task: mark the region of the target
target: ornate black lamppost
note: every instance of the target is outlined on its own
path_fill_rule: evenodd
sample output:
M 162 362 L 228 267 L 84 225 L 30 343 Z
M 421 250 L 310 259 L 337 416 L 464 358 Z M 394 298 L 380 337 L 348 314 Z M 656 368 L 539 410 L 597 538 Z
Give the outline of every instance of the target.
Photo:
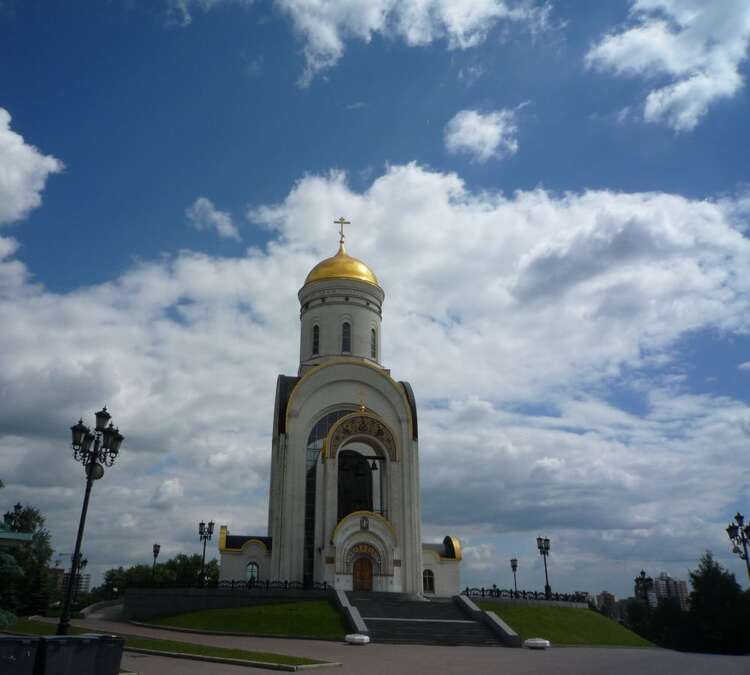
M 516 597 L 518 593 L 517 586 L 517 581 L 516 574 L 518 567 L 518 560 L 514 557 L 510 562 L 510 563 L 514 578 L 514 589 Z
M 66 589 L 60 620 L 57 630 L 57 635 L 67 635 L 70 622 L 70 614 L 76 570 L 80 569 L 80 550 L 91 490 L 94 481 L 100 479 L 104 473 L 104 466 L 111 467 L 116 460 L 123 437 L 110 421 L 111 417 L 105 406 L 101 411 L 95 412 L 96 426 L 93 433 L 83 423 L 82 419 L 71 428 L 74 459 L 82 463 L 85 469 L 86 481 L 85 493 L 71 566 L 70 581 Z
M 214 521 L 209 521 L 207 525 L 204 521 L 199 522 L 199 537 L 203 544 L 203 549 L 200 579 L 200 585 L 203 586 L 205 581 L 205 576 L 204 572 L 205 568 L 205 561 L 206 545 L 207 541 L 211 539 L 214 527 Z
M 750 577 L 750 560 L 748 554 L 748 544 L 750 541 L 750 524 L 744 526 L 744 518 L 742 514 L 738 512 L 735 516 L 735 523 L 731 523 L 726 529 L 729 538 L 733 545 L 733 552 L 745 561 L 749 579 Z
M 545 596 L 548 601 L 551 597 L 551 588 L 549 583 L 547 565 L 547 556 L 549 555 L 550 547 L 550 542 L 549 538 L 537 537 L 537 544 L 539 551 L 542 556 L 544 561 L 545 577 Z
M 153 543 L 153 554 L 152 577 L 153 582 L 155 578 L 155 571 L 157 559 L 160 551 L 160 545 L 157 543 Z

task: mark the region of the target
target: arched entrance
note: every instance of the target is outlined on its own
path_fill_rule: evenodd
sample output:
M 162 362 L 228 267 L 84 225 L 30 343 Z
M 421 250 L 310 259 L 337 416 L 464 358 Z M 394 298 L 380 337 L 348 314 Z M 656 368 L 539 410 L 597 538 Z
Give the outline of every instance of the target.
M 368 557 L 363 556 L 356 559 L 354 563 L 352 573 L 353 591 L 372 591 L 373 569 L 372 560 Z
M 338 457 L 338 521 L 351 513 L 357 511 L 373 511 L 373 472 L 367 458 L 353 450 L 343 450 Z

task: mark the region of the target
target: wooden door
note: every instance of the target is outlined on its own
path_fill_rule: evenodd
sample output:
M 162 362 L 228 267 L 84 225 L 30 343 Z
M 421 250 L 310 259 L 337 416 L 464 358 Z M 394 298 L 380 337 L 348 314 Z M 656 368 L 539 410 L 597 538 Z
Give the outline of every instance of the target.
M 353 568 L 353 591 L 372 591 L 372 561 L 366 557 L 360 557 L 355 560 Z

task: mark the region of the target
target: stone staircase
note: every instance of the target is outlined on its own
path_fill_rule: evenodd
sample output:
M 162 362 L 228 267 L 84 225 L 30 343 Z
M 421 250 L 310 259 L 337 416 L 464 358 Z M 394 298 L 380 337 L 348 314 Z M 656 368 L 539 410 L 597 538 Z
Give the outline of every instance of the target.
M 372 642 L 415 644 L 491 646 L 504 646 L 497 636 L 484 624 L 465 614 L 459 605 L 451 599 L 446 599 L 427 601 L 414 599 L 401 594 L 368 592 L 347 592 L 350 604 L 357 608 L 369 631 Z

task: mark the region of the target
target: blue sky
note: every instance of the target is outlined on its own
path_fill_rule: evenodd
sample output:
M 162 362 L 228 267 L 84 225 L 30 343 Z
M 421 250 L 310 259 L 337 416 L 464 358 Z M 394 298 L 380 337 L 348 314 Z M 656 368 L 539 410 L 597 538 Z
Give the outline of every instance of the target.
M 438 537 L 448 527 L 467 542 L 464 583 L 508 583 L 507 558 L 539 568 L 532 541 L 542 530 L 559 543 L 558 579 L 570 591 L 584 571 L 593 592 L 607 588 L 624 595 L 639 568 L 682 576 L 707 547 L 742 578 L 721 529 L 735 509 L 748 511 L 750 475 L 740 462 L 750 440 L 750 303 L 747 152 L 749 11 L 740 0 L 709 9 L 697 0 L 643 0 L 628 3 L 430 2 L 424 15 L 415 3 L 327 4 L 323 11 L 304 1 L 167 0 L 160 2 L 0 3 L 0 106 L 11 119 L 0 126 L 0 343 L 0 390 L 10 403 L 0 418 L 2 497 L 37 504 L 47 512 L 57 549 L 66 552 L 80 498 L 76 467 L 30 476 L 29 456 L 60 462 L 66 424 L 106 402 L 120 421 L 131 454 L 96 487 L 111 493 L 109 534 L 91 528 L 87 540 L 95 570 L 140 559 L 144 529 L 173 553 L 193 546 L 192 520 L 214 517 L 238 532 L 264 529 L 274 374 L 296 372 L 297 290 L 310 266 L 336 246 L 334 216 L 351 218 L 350 250 L 373 266 L 385 288 L 384 360 L 399 378 L 411 380 L 421 404 L 425 536 Z M 467 480 L 450 484 L 458 446 Z M 441 510 L 446 489 L 463 505 L 452 515 Z M 111 556 L 115 539 L 127 560 Z

